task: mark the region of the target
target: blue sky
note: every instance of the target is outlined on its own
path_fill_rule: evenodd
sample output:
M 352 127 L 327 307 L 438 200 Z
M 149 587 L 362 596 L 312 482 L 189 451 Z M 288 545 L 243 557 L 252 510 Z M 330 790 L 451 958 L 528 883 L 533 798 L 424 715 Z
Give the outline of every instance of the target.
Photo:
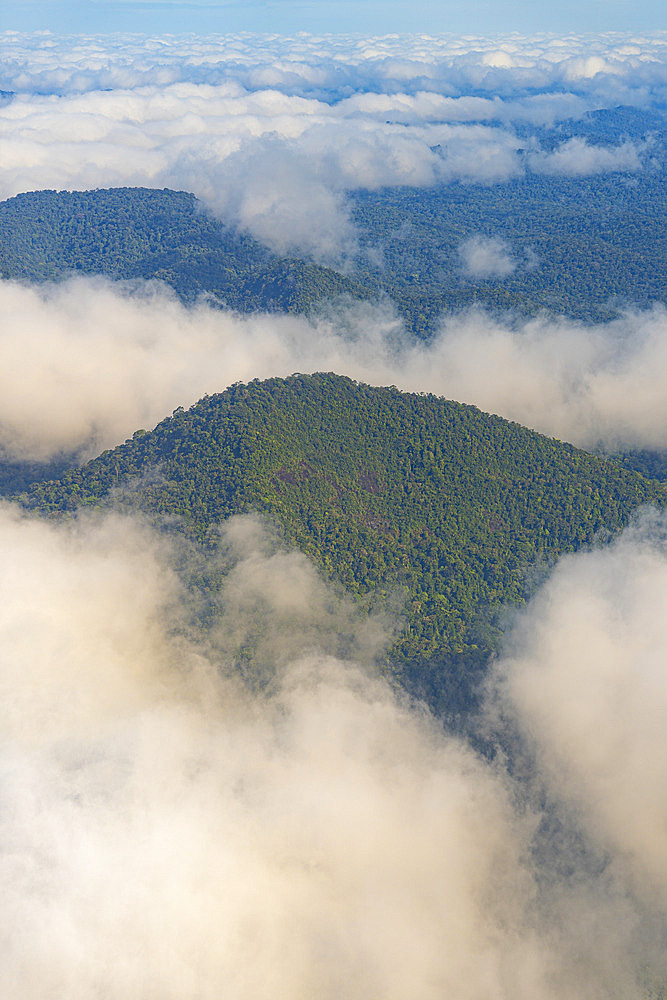
M 239 31 L 292 33 L 297 31 L 382 33 L 389 32 L 471 32 L 482 34 L 513 30 L 525 32 L 543 31 L 566 32 L 570 31 L 633 30 L 643 31 L 661 29 L 667 25 L 663 4 L 658 0 L 533 0 L 413 0 L 325 0 L 149 0 L 8 0 L 0 10 L 0 30 L 32 31 L 46 29 L 56 32 L 99 32 L 132 31 L 151 34 L 169 32 L 235 32 Z

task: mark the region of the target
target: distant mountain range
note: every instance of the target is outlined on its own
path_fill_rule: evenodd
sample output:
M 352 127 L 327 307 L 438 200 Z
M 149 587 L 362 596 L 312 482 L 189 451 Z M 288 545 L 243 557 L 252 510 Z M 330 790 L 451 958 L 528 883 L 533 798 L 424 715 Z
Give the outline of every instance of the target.
M 342 295 L 363 299 L 392 298 L 409 331 L 420 337 L 430 336 L 441 314 L 474 305 L 529 315 L 545 310 L 589 321 L 606 321 L 626 305 L 645 306 L 667 299 L 667 250 L 663 220 L 667 211 L 663 146 L 653 144 L 644 169 L 630 173 L 605 173 L 582 177 L 527 174 L 498 185 L 452 183 L 426 188 L 402 187 L 348 193 L 348 206 L 359 237 L 359 252 L 342 273 L 307 260 L 279 256 L 213 217 L 191 193 L 126 187 L 85 192 L 43 191 L 21 194 L 0 204 L 0 276 L 27 281 L 58 280 L 72 274 L 102 275 L 119 279 L 158 279 L 171 286 L 185 302 L 205 293 L 232 310 L 307 313 L 323 300 Z M 502 249 L 503 274 L 470 273 L 461 250 L 468 240 L 481 238 Z M 562 125 L 541 135 L 543 144 L 567 141 L 572 132 Z
M 404 603 L 404 629 L 389 656 L 388 666 L 408 689 L 426 697 L 436 709 L 454 719 L 473 705 L 475 685 L 499 634 L 501 608 L 524 601 L 556 557 L 608 538 L 620 530 L 641 503 L 666 504 L 666 488 L 620 466 L 471 407 L 429 395 L 406 394 L 392 388 L 374 388 L 334 374 L 315 374 L 236 385 L 164 420 L 152 431 L 138 430 L 131 440 L 55 480 L 33 485 L 18 498 L 29 509 L 56 517 L 81 508 L 117 506 L 145 512 L 159 524 L 176 526 L 206 546 L 214 543 L 216 524 L 235 513 L 258 511 L 278 526 L 286 543 L 297 546 L 358 599 Z

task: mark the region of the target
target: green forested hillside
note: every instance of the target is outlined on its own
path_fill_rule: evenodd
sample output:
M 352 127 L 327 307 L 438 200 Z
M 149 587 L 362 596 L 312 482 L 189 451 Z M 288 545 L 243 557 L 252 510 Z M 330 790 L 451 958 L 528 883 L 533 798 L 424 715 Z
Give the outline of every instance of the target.
M 183 192 L 137 188 L 120 188 L 84 192 L 40 191 L 19 195 L 0 204 L 0 275 L 10 279 L 37 281 L 58 279 L 73 273 L 96 274 L 125 279 L 139 278 L 163 280 L 188 302 L 204 292 L 215 296 L 229 308 L 245 312 L 254 310 L 307 311 L 318 299 L 343 293 L 364 296 L 364 288 L 336 272 L 305 261 L 277 257 L 250 237 L 234 233 L 204 211 L 194 195 Z
M 279 525 L 284 536 L 354 594 L 403 595 L 405 602 L 405 627 L 391 655 L 394 670 L 438 706 L 454 712 L 469 703 L 471 680 L 493 646 L 496 626 L 493 615 L 503 603 L 523 601 L 545 568 L 559 555 L 619 531 L 638 504 L 666 501 L 663 487 L 617 465 L 473 408 L 432 396 L 401 393 L 393 388 L 373 388 L 333 374 L 316 374 L 237 385 L 163 421 L 151 432 L 139 431 L 123 445 L 56 481 L 34 485 L 19 498 L 30 509 L 54 513 L 108 503 L 114 496 L 159 518 L 177 519 L 182 528 L 203 542 L 212 542 L 214 525 L 237 512 L 260 510 Z

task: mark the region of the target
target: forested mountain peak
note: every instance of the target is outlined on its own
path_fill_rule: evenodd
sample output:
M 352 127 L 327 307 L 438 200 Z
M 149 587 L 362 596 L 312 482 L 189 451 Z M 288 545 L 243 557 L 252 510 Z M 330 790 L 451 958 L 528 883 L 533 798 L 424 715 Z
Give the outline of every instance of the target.
M 434 701 L 450 708 L 469 699 L 470 666 L 483 664 L 494 641 L 494 613 L 505 604 L 523 601 L 535 581 L 535 566 L 545 567 L 563 553 L 589 545 L 620 530 L 641 503 L 665 503 L 665 490 L 634 472 L 476 408 L 431 395 L 403 393 L 394 387 L 376 388 L 329 372 L 235 385 L 165 419 L 152 431 L 139 431 L 124 444 L 58 480 L 35 485 L 20 497 L 26 507 L 53 514 L 120 501 L 158 520 L 174 523 L 206 545 L 213 541 L 218 522 L 236 513 L 258 511 L 278 525 L 285 540 L 308 554 L 321 569 L 358 596 L 404 593 L 406 626 L 392 654 L 393 667 L 414 683 Z

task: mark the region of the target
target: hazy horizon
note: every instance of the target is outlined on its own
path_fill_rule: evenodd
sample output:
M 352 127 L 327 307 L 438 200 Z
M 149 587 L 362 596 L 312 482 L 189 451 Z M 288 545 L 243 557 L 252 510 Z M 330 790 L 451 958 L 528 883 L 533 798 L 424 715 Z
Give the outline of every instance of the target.
M 376 33 L 380 25 L 382 33 L 468 33 L 545 32 L 656 31 L 665 28 L 664 10 L 657 0 L 642 0 L 632 3 L 627 0 L 588 0 L 578 3 L 570 0 L 557 4 L 527 4 L 521 0 L 481 0 L 473 5 L 462 0 L 418 0 L 408 6 L 403 0 L 359 0 L 336 0 L 300 2 L 295 0 L 155 0 L 95 0 L 91 3 L 72 0 L 32 0 L 22 3 L 11 0 L 0 11 L 0 30 L 74 32 L 138 32 L 142 34 L 208 32 L 225 33 L 242 31 L 290 34 L 298 31 L 336 33 Z

